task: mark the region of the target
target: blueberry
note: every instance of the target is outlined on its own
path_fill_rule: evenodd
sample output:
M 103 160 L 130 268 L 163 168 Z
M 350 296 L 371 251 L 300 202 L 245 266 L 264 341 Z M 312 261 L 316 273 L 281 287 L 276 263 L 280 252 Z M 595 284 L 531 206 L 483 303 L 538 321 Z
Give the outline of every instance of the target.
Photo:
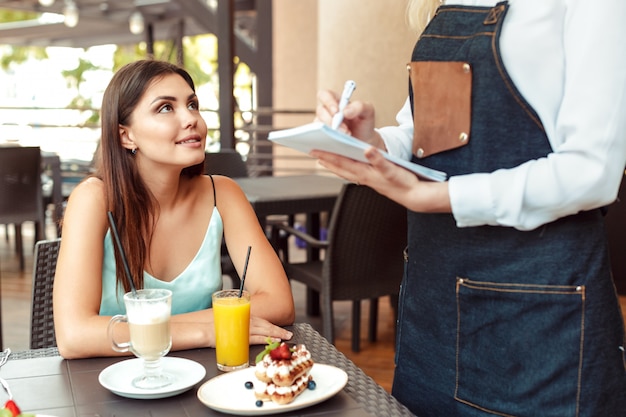
M 316 384 L 314 380 L 310 380 L 312 381 L 309 381 L 307 385 L 308 389 L 313 390 L 315 390 L 316 386 Z
M 245 384 L 245 388 L 248 389 L 252 389 L 254 386 L 252 382 L 250 381 L 246 381 Z
M 262 400 L 257 400 L 255 404 L 256 404 L 257 407 L 262 407 L 264 403 L 263 402 Z

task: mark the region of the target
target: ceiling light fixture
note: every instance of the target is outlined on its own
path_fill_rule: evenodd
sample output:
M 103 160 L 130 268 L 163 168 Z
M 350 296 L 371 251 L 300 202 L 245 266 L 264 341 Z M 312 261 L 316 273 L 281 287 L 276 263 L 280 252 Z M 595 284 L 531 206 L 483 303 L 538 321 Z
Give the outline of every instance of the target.
M 79 11 L 76 5 L 73 0 L 65 0 L 65 6 L 63 10 L 64 20 L 64 24 L 69 27 L 73 28 L 78 24 L 79 16 Z
M 145 28 L 145 22 L 143 14 L 137 10 L 130 15 L 129 22 L 129 28 L 131 33 L 137 35 L 143 33 Z
M 44 7 L 49 7 L 53 5 L 55 1 L 56 0 L 39 0 L 39 4 Z

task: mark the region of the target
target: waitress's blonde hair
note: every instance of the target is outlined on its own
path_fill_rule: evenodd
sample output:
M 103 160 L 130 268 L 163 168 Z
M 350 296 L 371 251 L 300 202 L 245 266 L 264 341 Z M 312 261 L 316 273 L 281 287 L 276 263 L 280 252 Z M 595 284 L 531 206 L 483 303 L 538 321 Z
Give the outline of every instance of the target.
M 418 33 L 421 33 L 435 13 L 436 10 L 442 2 L 441 0 L 409 0 L 407 7 L 407 19 L 410 27 Z

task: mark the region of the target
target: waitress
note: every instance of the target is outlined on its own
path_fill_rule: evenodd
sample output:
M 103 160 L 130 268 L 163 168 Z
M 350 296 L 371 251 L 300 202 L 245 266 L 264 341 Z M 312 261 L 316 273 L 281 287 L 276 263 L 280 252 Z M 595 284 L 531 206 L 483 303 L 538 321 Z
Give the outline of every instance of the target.
M 626 162 L 626 56 L 619 44 L 626 36 L 626 3 L 622 0 L 511 0 L 497 3 L 493 0 L 439 1 L 413 0 L 409 8 L 410 17 L 419 24 L 432 16 L 413 50 L 409 71 L 409 99 L 398 115 L 399 125 L 374 129 L 374 107 L 358 100 L 346 106 L 341 129 L 373 145 L 365 153 L 370 165 L 315 150 L 312 154 L 326 167 L 344 178 L 369 186 L 407 207 L 409 224 L 407 272 L 401 288 L 396 361 L 393 394 L 419 416 L 617 416 L 626 414 L 626 373 L 624 363 L 624 326 L 609 267 L 602 208 L 615 200 Z M 448 182 L 426 182 L 382 158 L 377 148 L 449 174 Z M 328 123 L 337 109 L 337 94 L 325 91 L 319 93 L 318 119 Z

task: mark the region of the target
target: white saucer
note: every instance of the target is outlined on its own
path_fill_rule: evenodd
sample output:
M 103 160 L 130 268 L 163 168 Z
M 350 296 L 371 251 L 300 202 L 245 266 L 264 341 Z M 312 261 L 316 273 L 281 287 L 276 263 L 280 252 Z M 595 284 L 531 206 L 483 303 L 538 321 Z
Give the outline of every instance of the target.
M 200 401 L 208 407 L 227 414 L 242 415 L 263 415 L 283 413 L 300 409 L 325 401 L 343 389 L 348 380 L 347 372 L 333 366 L 314 363 L 311 373 L 317 387 L 313 390 L 307 389 L 298 396 L 292 403 L 281 405 L 269 401 L 264 403 L 262 407 L 257 407 L 254 390 L 245 388 L 245 381 L 255 381 L 254 367 L 219 375 L 204 383 L 198 390 L 197 395 Z
M 150 390 L 140 389 L 133 386 L 131 381 L 142 372 L 143 365 L 141 359 L 136 358 L 122 361 L 109 366 L 99 373 L 99 382 L 103 387 L 120 396 L 129 398 L 140 399 L 154 399 L 174 396 L 182 393 L 188 390 L 204 378 L 206 374 L 206 369 L 200 364 L 194 361 L 182 358 L 165 356 L 162 360 L 163 371 L 174 376 L 175 380 L 171 385 L 161 388 Z

